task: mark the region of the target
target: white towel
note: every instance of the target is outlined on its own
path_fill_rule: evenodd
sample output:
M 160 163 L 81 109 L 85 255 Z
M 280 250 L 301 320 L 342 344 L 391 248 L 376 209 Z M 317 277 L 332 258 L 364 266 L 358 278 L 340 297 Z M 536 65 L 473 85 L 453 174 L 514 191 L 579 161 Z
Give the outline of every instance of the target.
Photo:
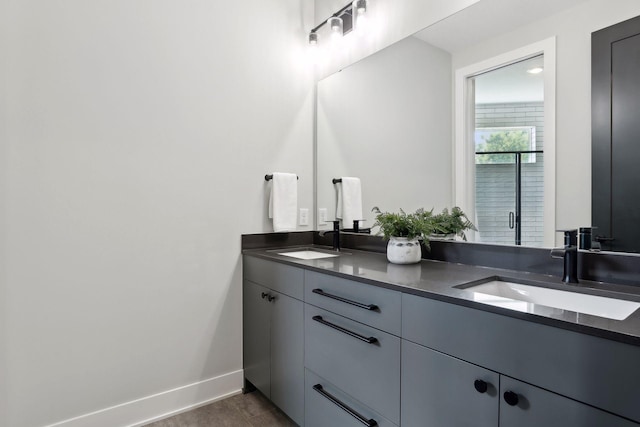
M 336 217 L 342 219 L 342 224 L 343 228 L 353 228 L 353 220 L 359 220 L 363 219 L 362 210 L 362 199 L 361 182 L 359 178 L 353 177 L 342 177 L 342 183 L 337 183 L 338 191 Z
M 269 202 L 269 218 L 273 219 L 274 232 L 291 231 L 296 231 L 297 209 L 297 175 L 292 173 L 281 173 L 273 172 L 272 185 Z

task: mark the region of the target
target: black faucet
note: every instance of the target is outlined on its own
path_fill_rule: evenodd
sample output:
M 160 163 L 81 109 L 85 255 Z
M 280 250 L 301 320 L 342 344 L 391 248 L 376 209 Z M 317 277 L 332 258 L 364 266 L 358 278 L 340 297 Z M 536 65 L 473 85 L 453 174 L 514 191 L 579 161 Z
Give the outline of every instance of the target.
M 566 283 L 578 283 L 578 278 L 577 257 L 578 253 L 577 246 L 577 230 L 564 230 L 564 248 L 556 248 L 551 250 L 551 256 L 554 258 L 564 258 L 564 272 L 562 281 Z
M 333 250 L 338 251 L 340 250 L 340 221 L 338 220 L 334 220 L 333 222 L 332 220 L 333 226 L 333 230 L 327 231 L 320 231 L 319 236 L 323 236 L 326 234 L 333 233 Z

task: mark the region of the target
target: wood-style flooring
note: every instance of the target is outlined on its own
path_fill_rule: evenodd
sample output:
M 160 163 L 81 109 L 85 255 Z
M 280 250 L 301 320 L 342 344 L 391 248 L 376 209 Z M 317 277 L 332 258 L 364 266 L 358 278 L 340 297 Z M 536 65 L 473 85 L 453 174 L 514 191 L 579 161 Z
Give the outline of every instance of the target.
M 245 427 L 293 427 L 297 425 L 277 408 L 258 391 L 245 394 L 241 394 L 186 412 L 146 425 L 145 427 Z

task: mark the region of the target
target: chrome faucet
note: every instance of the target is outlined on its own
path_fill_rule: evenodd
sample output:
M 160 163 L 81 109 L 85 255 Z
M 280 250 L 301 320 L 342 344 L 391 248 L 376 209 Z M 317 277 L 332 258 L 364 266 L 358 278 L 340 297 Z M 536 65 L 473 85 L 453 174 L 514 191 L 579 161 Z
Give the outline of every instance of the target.
M 555 248 L 551 250 L 551 257 L 556 258 L 563 258 L 564 262 L 564 272 L 562 281 L 566 283 L 578 283 L 578 278 L 577 257 L 578 253 L 577 242 L 577 230 L 564 230 L 564 247 L 560 248 Z
M 333 226 L 333 230 L 325 231 L 320 231 L 319 235 L 322 237 L 326 234 L 333 233 L 333 247 L 332 249 L 336 251 L 340 251 L 340 221 L 338 220 L 334 220 L 333 222 L 332 220 Z

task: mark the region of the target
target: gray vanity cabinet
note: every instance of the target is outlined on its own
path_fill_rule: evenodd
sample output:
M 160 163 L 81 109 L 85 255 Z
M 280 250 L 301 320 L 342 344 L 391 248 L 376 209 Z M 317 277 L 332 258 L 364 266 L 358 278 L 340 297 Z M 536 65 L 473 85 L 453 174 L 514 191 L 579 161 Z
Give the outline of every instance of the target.
M 360 427 L 365 426 L 388 427 L 398 427 L 396 425 L 372 409 L 342 390 L 306 368 L 305 382 L 305 415 L 306 427 L 325 427 L 329 426 L 344 427 Z
M 500 390 L 495 406 L 500 412 L 500 427 L 543 426 L 547 427 L 638 426 L 622 416 L 638 422 L 640 371 L 636 366 L 640 356 L 638 347 L 523 320 L 427 298 L 404 294 L 402 302 L 402 335 L 404 339 L 457 359 L 462 367 L 467 362 L 500 374 Z M 451 408 L 457 402 L 464 407 L 465 401 L 452 394 Z M 414 374 L 403 365 L 403 381 Z M 403 413 L 415 410 L 404 406 L 408 401 L 403 391 Z M 427 381 L 432 374 L 417 370 Z M 460 393 L 468 391 L 470 386 L 458 388 Z M 431 355 L 422 359 L 431 362 L 435 357 Z M 403 351 L 411 346 L 403 340 Z M 509 398 L 505 399 L 505 392 L 512 392 Z M 423 406 L 435 404 L 430 402 L 422 402 Z M 473 379 L 467 378 L 464 382 L 469 383 Z
M 637 427 L 638 424 L 578 402 L 505 376 L 500 376 L 500 427 L 613 427 Z
M 488 370 L 403 339 L 402 348 L 402 427 L 432 426 L 523 427 L 631 427 L 637 424 L 573 400 Z
M 354 422 L 366 425 L 371 418 L 379 425 L 400 425 L 400 346 L 401 293 L 371 285 L 310 271 L 305 271 L 305 364 L 307 379 L 313 378 L 313 385 L 308 380 L 306 386 L 306 425 L 331 425 L 348 426 Z M 361 414 L 367 414 L 365 419 L 349 413 L 352 409 Z M 326 393 L 339 398 L 333 400 Z
M 304 306 L 303 301 L 285 293 L 295 294 L 301 298 L 303 290 L 303 274 L 302 270 L 278 264 L 245 257 L 245 278 L 243 285 L 243 359 L 245 378 L 250 382 L 299 425 L 304 425 Z M 259 284 L 247 278 L 263 282 Z
M 441 426 L 453 426 L 496 427 L 498 423 L 499 407 L 498 408 L 499 377 L 497 373 L 443 354 L 403 339 L 402 344 L 402 409 L 401 418 L 403 427 Z
M 268 295 L 269 289 L 245 280 L 243 286 L 243 361 L 245 378 L 250 382 L 267 397 L 271 398 L 270 347 L 270 320 L 272 307 L 262 295 Z

